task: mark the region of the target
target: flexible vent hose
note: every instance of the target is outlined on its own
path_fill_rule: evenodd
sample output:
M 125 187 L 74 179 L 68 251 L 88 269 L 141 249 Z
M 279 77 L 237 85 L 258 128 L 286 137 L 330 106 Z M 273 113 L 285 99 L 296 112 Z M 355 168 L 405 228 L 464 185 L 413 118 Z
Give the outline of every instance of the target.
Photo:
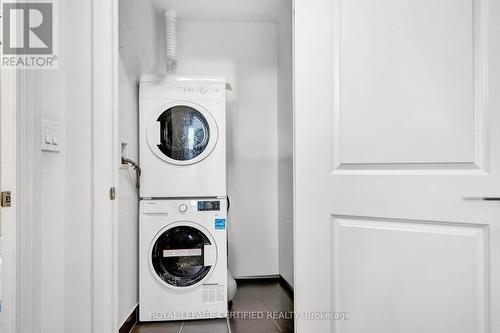
M 164 12 L 165 18 L 166 50 L 167 73 L 175 73 L 177 68 L 177 12 L 170 10 Z

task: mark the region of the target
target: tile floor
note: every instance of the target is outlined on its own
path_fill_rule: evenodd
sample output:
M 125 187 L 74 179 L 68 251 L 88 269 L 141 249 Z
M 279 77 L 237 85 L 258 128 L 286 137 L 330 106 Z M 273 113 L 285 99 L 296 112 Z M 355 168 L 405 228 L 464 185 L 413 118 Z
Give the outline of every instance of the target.
M 228 321 L 231 329 L 229 332 L 226 319 L 195 321 L 152 323 L 138 324 L 131 333 L 246 333 L 293 333 L 293 322 L 289 315 L 285 316 L 289 312 L 293 311 L 293 300 L 291 294 L 277 282 L 261 281 L 263 282 L 247 281 L 238 281 L 238 291 L 233 303 L 232 312 L 232 318 Z M 252 319 L 248 317 L 254 313 L 259 314 L 265 318 L 259 319 Z M 272 312 L 278 312 L 277 315 L 268 316 Z

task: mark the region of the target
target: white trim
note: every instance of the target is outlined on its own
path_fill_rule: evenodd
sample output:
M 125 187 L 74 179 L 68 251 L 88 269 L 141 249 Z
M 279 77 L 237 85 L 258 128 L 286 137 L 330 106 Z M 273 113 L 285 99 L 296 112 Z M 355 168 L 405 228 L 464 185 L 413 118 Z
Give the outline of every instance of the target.
M 118 307 L 117 212 L 117 200 L 110 200 L 109 194 L 110 188 L 118 184 L 120 160 L 119 143 L 117 134 L 118 104 L 118 0 L 92 0 L 93 31 L 92 42 L 93 66 L 93 194 L 93 262 L 92 283 L 93 293 L 92 297 L 93 309 L 92 319 L 94 333 L 118 332 Z
M 296 184 L 297 173 L 296 166 L 297 161 L 296 150 L 296 134 L 297 130 L 296 125 L 296 68 L 295 63 L 296 59 L 295 52 L 295 43 L 296 25 L 295 16 L 296 0 L 292 0 L 292 99 L 293 125 L 293 143 L 292 154 L 293 152 L 292 161 L 292 185 L 293 191 L 292 198 L 293 202 L 292 207 L 293 215 L 293 226 L 292 224 L 293 232 L 293 277 L 294 285 L 293 283 L 294 305 L 294 311 L 296 308 L 297 296 L 300 297 L 296 291 L 297 289 L 297 280 L 298 276 L 297 271 L 297 227 L 296 218 L 297 214 L 296 205 L 298 200 L 296 193 L 297 189 Z M 297 316 L 294 316 L 294 333 L 297 333 L 298 321 Z
M 12 204 L 11 208 L 1 208 L 2 238 L 1 247 L 2 263 L 1 279 L 2 287 L 2 311 L 0 315 L 3 333 L 17 332 L 17 282 L 17 219 L 16 221 L 17 202 L 16 198 L 17 194 L 16 179 L 17 181 L 17 147 L 16 143 L 17 129 L 17 94 L 18 72 L 11 70 L 3 70 L 1 89 L 2 93 L 1 102 L 1 157 L 2 169 L 0 177 L 1 191 L 12 191 Z
M 120 48 L 119 31 L 119 0 L 113 0 L 112 22 L 113 24 L 112 39 L 113 37 L 112 48 L 113 88 L 112 92 L 113 96 L 113 135 L 112 139 L 113 143 L 113 156 L 114 162 L 113 169 L 113 176 L 118 192 L 120 191 L 119 185 L 120 173 L 120 167 L 122 166 L 121 155 L 121 142 L 119 136 L 119 65 L 119 52 Z M 113 274 L 114 296 L 113 301 L 115 330 L 118 332 L 120 327 L 119 322 L 120 318 L 119 303 L 119 218 L 119 205 L 117 200 L 114 206 L 113 231 Z
M 39 179 L 36 168 L 39 148 L 38 140 L 35 140 L 41 121 L 36 109 L 38 97 L 35 86 L 35 71 L 19 71 L 16 89 L 17 100 L 16 115 L 17 122 L 16 127 L 16 169 L 17 173 L 16 184 L 17 191 L 16 196 L 17 203 L 15 212 L 16 216 L 17 239 L 16 250 L 17 255 L 16 300 L 17 307 L 16 311 L 17 331 L 24 332 L 30 332 L 35 331 L 40 319 L 39 305 L 41 301 L 41 294 L 40 281 L 38 277 L 41 273 L 41 263 L 36 255 L 41 251 L 41 239 L 40 224 L 37 218 L 39 193 L 37 183 Z

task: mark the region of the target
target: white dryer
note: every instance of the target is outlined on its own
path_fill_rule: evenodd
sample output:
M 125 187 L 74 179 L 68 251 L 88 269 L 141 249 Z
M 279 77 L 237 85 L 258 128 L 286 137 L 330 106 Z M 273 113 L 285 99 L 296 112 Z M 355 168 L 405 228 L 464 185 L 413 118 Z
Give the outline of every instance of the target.
M 140 196 L 147 198 L 226 196 L 226 127 L 225 80 L 220 78 L 203 78 L 142 75 L 140 86 L 140 162 L 142 170 Z
M 226 220 L 227 208 L 225 199 L 206 199 L 190 200 L 141 200 L 140 211 L 139 303 L 140 321 L 159 321 L 222 318 L 227 316 L 227 251 Z

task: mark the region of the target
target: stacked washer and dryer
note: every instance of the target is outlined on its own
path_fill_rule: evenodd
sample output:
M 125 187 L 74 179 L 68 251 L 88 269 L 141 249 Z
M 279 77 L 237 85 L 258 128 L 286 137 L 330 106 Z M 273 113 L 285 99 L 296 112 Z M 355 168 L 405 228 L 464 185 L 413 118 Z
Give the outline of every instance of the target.
M 225 123 L 226 119 L 225 80 L 218 78 L 197 78 L 148 75 L 141 77 L 140 92 L 140 160 L 142 171 L 139 231 L 140 235 L 139 280 L 140 321 L 152 321 L 218 318 L 227 316 L 227 243 L 226 150 Z

